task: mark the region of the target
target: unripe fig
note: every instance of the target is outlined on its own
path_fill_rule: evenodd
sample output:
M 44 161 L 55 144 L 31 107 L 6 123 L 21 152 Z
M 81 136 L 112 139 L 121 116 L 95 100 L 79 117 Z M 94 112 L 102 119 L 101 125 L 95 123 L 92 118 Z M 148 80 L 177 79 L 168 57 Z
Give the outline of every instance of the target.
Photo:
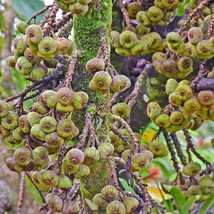
M 169 116 L 166 114 L 161 114 L 155 119 L 155 123 L 160 127 L 168 128 L 167 127 L 171 124 Z
M 176 89 L 178 85 L 178 82 L 174 79 L 170 78 L 169 80 L 168 78 L 165 88 L 166 88 L 166 92 L 168 95 L 174 92 Z
M 188 37 L 189 41 L 193 44 L 197 44 L 199 42 L 203 39 L 203 33 L 201 29 L 202 28 L 196 27 L 191 27 L 188 32 Z
M 13 156 L 17 164 L 22 165 L 20 166 L 25 166 L 29 164 L 31 160 L 31 152 L 28 148 L 24 147 L 22 147 L 18 149 L 14 152 Z
M 24 57 L 27 59 L 33 64 L 37 62 L 38 62 L 40 57 L 32 52 L 30 48 L 28 47 L 27 47 L 24 52 Z
M 168 154 L 168 150 L 166 146 L 163 142 L 158 139 L 156 139 L 152 141 L 149 145 L 149 149 L 152 153 L 155 159 L 156 158 L 160 158 L 166 156 Z
M 41 95 L 41 100 L 44 104 L 45 105 L 50 108 L 54 108 L 55 107 L 57 103 L 56 92 L 55 92 L 51 90 L 48 90 L 44 91 Z
M 87 61 L 86 66 L 86 71 L 89 73 L 94 74 L 98 71 L 103 71 L 105 68 L 105 64 L 103 60 L 96 57 L 94 58 L 93 58 Z
M 96 161 L 98 161 L 100 158 L 99 151 L 94 147 L 89 147 L 85 149 L 84 152 L 84 163 L 90 163 Z
M 169 97 L 169 102 L 171 103 L 175 106 L 179 106 L 183 103 L 182 100 L 180 100 L 178 95 L 174 92 L 170 94 Z
M 178 62 L 178 67 L 180 72 L 188 73 L 193 71 L 193 62 L 191 58 L 189 57 L 181 57 Z
M 177 47 L 178 46 L 182 43 L 182 39 L 180 35 L 181 34 L 179 34 L 175 32 L 171 32 L 167 34 L 166 38 L 167 44 L 173 45 L 173 47 Z
M 147 150 L 144 151 L 140 153 L 136 153 L 134 156 L 133 154 L 131 162 L 132 171 L 139 171 L 143 169 L 144 168 L 146 168 L 153 158 L 153 156 L 152 152 L 151 152 Z
M 17 23 L 16 26 L 17 29 L 21 34 L 25 34 L 25 32 L 28 26 L 28 23 L 24 21 Z
M 50 55 L 55 53 L 57 49 L 57 44 L 55 40 L 53 38 L 49 37 L 44 37 L 38 44 L 38 49 L 39 53 L 41 53 L 43 55 Z
M 57 132 L 53 132 L 51 133 L 46 135 L 45 140 L 45 141 L 48 145 L 53 146 L 59 147 L 64 143 L 64 139 L 60 137 L 59 136 Z
M 212 90 L 203 90 L 199 92 L 197 96 L 197 100 L 203 105 L 209 105 L 213 104 L 214 100 L 214 94 Z
M 29 25 L 26 30 L 25 34 L 27 37 L 27 38 L 30 42 L 31 43 L 35 44 L 39 43 L 39 42 L 43 37 L 43 32 L 40 26 L 39 25 L 31 24 L 33 25 Z
M 12 68 L 15 68 L 16 62 L 16 61 L 14 56 L 8 56 L 6 60 L 8 66 Z
M 59 121 L 57 125 L 57 132 L 60 137 L 65 138 L 72 138 L 74 137 L 74 133 L 75 125 L 71 120 L 67 119 L 63 119 Z
M 90 89 L 93 90 L 97 91 L 102 90 L 108 90 L 110 88 L 112 81 L 112 79 L 109 73 L 104 71 L 99 71 L 95 73 L 91 81 L 89 82 L 93 82 L 94 86 L 94 88 L 90 88 L 90 85 L 89 86 Z
M 126 209 L 124 204 L 122 202 L 115 200 L 111 202 L 107 205 L 106 209 L 106 213 L 109 214 L 124 214 L 126 213 Z
M 140 3 L 138 2 L 132 2 L 130 3 L 129 3 L 127 7 L 127 11 L 129 15 L 129 16 L 131 19 L 135 19 L 138 12 L 142 10 L 142 7 Z
M 119 47 L 115 49 L 115 52 L 120 55 L 125 56 L 129 56 L 133 54 L 131 52 L 130 49 L 122 47 Z
M 113 114 L 117 115 L 123 118 L 126 118 L 130 116 L 131 110 L 129 106 L 127 104 L 123 103 L 117 103 L 119 104 L 114 104 L 116 105 L 112 106 L 111 110 Z
M 77 108 L 78 110 L 81 109 L 86 106 L 89 98 L 87 93 L 86 93 L 82 91 L 79 91 L 74 93 L 72 103 L 76 110 Z
M 182 122 L 184 117 L 182 113 L 178 111 L 173 111 L 170 116 L 170 122 L 174 125 L 178 125 L 182 123 L 180 122 Z
M 12 131 L 12 136 L 13 136 L 15 140 L 22 141 L 20 140 L 24 139 L 23 134 L 22 136 L 23 132 L 22 134 L 20 127 L 18 127 L 13 130 Z
M 162 9 L 158 7 L 154 6 L 153 6 L 149 8 L 147 12 L 147 15 L 150 20 L 151 21 L 156 23 L 157 22 L 161 21 L 163 19 L 164 15 L 164 13 Z
M 29 133 L 31 128 L 29 121 L 28 123 L 27 115 L 22 115 L 19 117 L 19 121 L 18 121 L 20 129 L 23 133 Z
M 113 92 L 120 92 L 124 91 L 131 86 L 131 81 L 124 75 L 116 75 L 113 79 L 111 84 L 111 88 Z
M 101 143 L 98 147 L 98 149 L 101 159 L 104 159 L 108 156 L 112 154 L 113 154 L 114 150 L 114 146 L 110 143 Z
M 176 94 L 180 100 L 185 101 L 189 99 L 192 95 L 192 90 L 190 86 L 185 84 L 181 84 L 180 86 L 179 84 L 175 91 Z
M 1 118 L 1 125 L 6 129 L 11 130 L 15 129 L 18 125 L 18 115 L 17 113 L 13 111 L 9 111 L 7 115 L 5 117 Z
M 121 138 L 113 132 L 111 130 L 109 133 L 109 136 L 111 140 L 111 144 L 115 146 L 118 146 L 121 142 Z
M 61 198 L 57 195 L 53 193 L 49 193 L 46 197 L 45 200 L 47 204 L 49 209 L 53 212 L 60 212 L 62 210 L 63 202 Z
M 146 11 L 141 11 L 137 13 L 136 18 L 138 22 L 142 25 L 146 27 L 149 27 L 151 23 L 151 22 Z
M 74 92 L 72 89 L 65 87 L 60 88 L 56 93 L 56 96 L 57 102 L 61 103 L 62 105 L 66 105 L 71 104 L 73 98 Z
M 139 202 L 135 197 L 126 197 L 125 199 L 124 197 L 123 204 L 125 205 L 126 209 L 126 213 L 129 214 L 133 213 L 139 206 L 140 203 Z
M 177 76 L 178 71 L 179 71 L 177 63 L 173 60 L 169 59 L 165 61 L 164 61 L 161 66 L 161 69 L 163 73 L 166 77 L 172 78 L 176 78 Z
M 46 134 L 42 129 L 40 125 L 41 124 L 36 124 L 31 127 L 30 135 L 35 141 L 39 140 L 37 141 L 45 141 Z
M 41 119 L 39 125 L 40 123 L 40 126 L 43 132 L 47 133 L 51 133 L 55 131 L 56 130 L 57 122 L 55 118 L 50 116 L 47 116 Z
M 147 114 L 149 118 L 154 119 L 160 115 L 161 113 L 161 109 L 160 105 L 156 102 L 150 102 L 147 106 Z
M 59 112 L 67 113 L 68 112 L 73 112 L 74 108 L 72 104 L 64 105 L 58 102 L 56 105 L 56 110 Z
M 75 164 L 81 164 L 84 160 L 84 154 L 80 149 L 74 148 L 72 149 L 71 149 L 67 152 L 66 157 L 66 158 L 70 163 Z
M 75 2 L 74 3 L 69 5 L 69 11 L 73 13 L 74 14 L 83 14 L 87 12 L 88 10 L 88 4 L 81 4 L 81 3 L 77 1 Z
M 9 105 L 7 104 L 8 103 L 3 100 L 0 100 L 0 117 L 5 117 L 9 112 Z
M 197 162 L 191 162 L 189 163 L 185 166 L 183 167 L 182 172 L 184 175 L 190 176 L 194 176 L 200 172 L 201 170 L 201 165 Z
M 212 54 L 214 46 L 213 45 L 209 40 L 202 40 L 198 43 L 197 44 L 197 52 L 203 56 L 206 56 Z
M 198 111 L 201 107 L 201 106 L 196 97 L 191 97 L 191 98 L 185 101 L 184 104 L 184 108 L 188 111 L 192 113 Z
M 103 187 L 101 191 L 101 194 L 102 198 L 108 201 L 112 201 L 116 199 L 118 196 L 118 191 L 114 186 L 110 185 L 107 185 Z
M 79 167 L 79 165 L 71 163 L 71 162 L 66 159 L 64 159 L 62 164 L 62 168 L 65 174 L 72 174 L 76 173 Z
M 42 118 L 42 115 L 38 114 L 40 113 L 34 112 L 30 112 L 27 114 L 27 118 L 29 123 L 31 127 L 36 124 L 40 124 L 39 123 Z
M 163 0 L 161 1 L 164 7 L 167 8 L 174 8 L 178 5 L 179 1 L 180 0 Z
M 137 41 L 135 45 L 130 49 L 132 50 L 130 50 L 132 55 L 136 55 L 145 53 L 146 52 L 148 47 L 147 48 L 147 44 L 143 41 L 139 40 L 140 41 Z
M 48 155 L 49 155 L 48 151 L 45 147 L 41 146 L 39 146 L 35 148 L 32 152 L 32 160 L 34 164 L 39 165 L 44 165 L 42 164 L 47 163 L 48 165 L 49 161 Z
M 68 39 L 67 39 L 63 37 L 61 38 L 57 38 L 56 41 L 57 47 L 57 51 L 56 49 L 57 54 L 66 54 L 68 50 L 69 49 L 71 44 Z
M 34 79 L 41 79 L 45 77 L 47 73 L 47 68 L 46 70 L 43 66 L 43 68 L 40 66 L 36 66 L 38 67 L 33 67 L 33 68 L 29 74 L 27 75 L 31 78 Z
M 39 174 L 38 175 L 39 187 L 43 190 L 47 191 L 57 186 L 59 181 L 59 178 L 55 172 L 50 170 L 41 170 Z
M 49 112 L 49 108 L 45 106 L 44 105 L 42 102 L 43 101 L 37 101 L 36 103 L 35 101 L 32 107 L 32 111 L 34 111 L 42 115 L 44 115 L 48 113 Z
M 214 182 L 210 176 L 208 175 L 204 175 L 204 176 L 200 178 L 198 182 L 200 187 L 203 188 L 205 187 L 210 188 L 214 188 Z
M 14 40 L 14 52 L 15 52 L 19 55 L 23 55 L 26 48 L 27 48 L 26 39 L 22 36 L 17 36 Z
M 31 72 L 32 68 L 32 64 L 29 60 L 22 56 L 18 58 L 15 66 L 16 70 L 23 74 L 23 75 L 27 75 Z
M 87 166 L 83 164 L 80 164 L 78 169 L 76 173 L 74 175 L 75 178 L 78 179 L 83 178 L 81 177 L 88 176 L 90 173 L 90 168 Z
M 110 33 L 111 43 L 113 47 L 117 48 L 121 46 L 119 41 L 120 33 L 116 31 L 111 31 Z M 100 70 L 105 70 L 103 69 L 102 69 Z
M 120 35 L 119 40 L 122 47 L 127 48 L 131 48 L 135 45 L 137 41 L 137 37 L 135 33 L 131 31 L 127 30 L 125 31 L 123 31 Z
M 80 208 L 77 202 L 68 200 L 64 200 L 63 203 L 62 213 L 65 214 L 75 214 L 79 213 L 80 209 Z
M 9 136 L 10 134 L 10 130 L 9 130 L 5 128 L 1 125 L 0 126 L 0 136 L 3 138 L 5 138 Z
M 72 182 L 70 178 L 67 176 L 63 174 L 60 174 L 59 177 L 59 181 L 57 187 L 57 188 L 62 189 L 68 189 L 72 186 Z
M 106 208 L 109 202 L 104 199 L 101 194 L 102 193 L 96 193 L 98 194 L 94 195 L 93 199 L 93 203 L 102 208 Z

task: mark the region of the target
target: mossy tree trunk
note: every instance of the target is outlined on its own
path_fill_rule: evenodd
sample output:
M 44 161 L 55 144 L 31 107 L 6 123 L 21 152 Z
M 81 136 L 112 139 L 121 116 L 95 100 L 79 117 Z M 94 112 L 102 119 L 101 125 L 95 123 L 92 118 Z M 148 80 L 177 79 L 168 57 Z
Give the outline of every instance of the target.
M 99 2 L 100 3 L 99 8 L 95 9 L 90 9 L 86 14 L 80 15 L 74 15 L 74 35 L 75 49 L 81 51 L 81 55 L 78 59 L 78 63 L 77 68 L 74 74 L 72 82 L 72 86 L 75 91 L 85 91 L 89 96 L 89 101 L 88 106 L 92 105 L 95 106 L 94 111 L 97 112 L 103 107 L 106 103 L 106 99 L 103 95 L 96 93 L 92 91 L 88 88 L 89 82 L 93 76 L 85 71 L 85 66 L 86 62 L 90 59 L 96 56 L 98 51 L 101 46 L 100 35 L 100 27 L 104 27 L 106 33 L 106 37 L 108 45 L 110 51 L 110 44 L 109 33 L 112 21 L 112 0 L 104 0 Z M 83 197 L 92 200 L 93 196 L 97 193 L 108 183 L 110 176 L 110 169 L 109 164 L 106 160 L 104 161 L 100 160 L 100 161 L 90 166 L 89 166 L 91 171 L 89 176 L 81 180 L 81 190 Z M 83 114 L 79 114 L 74 115 L 74 120 L 76 125 L 82 130 L 84 126 L 85 112 Z M 109 124 L 105 121 L 101 132 L 107 133 L 109 129 Z M 95 211 L 91 211 L 87 208 L 86 213 L 95 213 Z M 86 208 L 88 206 L 85 204 Z

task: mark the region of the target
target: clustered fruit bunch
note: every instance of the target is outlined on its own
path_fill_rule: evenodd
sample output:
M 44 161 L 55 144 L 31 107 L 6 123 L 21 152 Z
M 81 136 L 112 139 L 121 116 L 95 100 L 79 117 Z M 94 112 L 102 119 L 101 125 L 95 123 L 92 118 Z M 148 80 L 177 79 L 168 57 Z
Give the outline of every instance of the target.
M 115 1 L 124 16 L 126 27 L 120 32 L 113 30 L 107 35 L 104 27 L 99 29 L 101 45 L 96 57 L 89 59 L 85 65 L 79 65 L 78 57 L 82 57 L 88 50 L 76 51 L 67 38 L 56 37 L 53 31 L 47 31 L 50 27 L 59 8 L 64 9 L 63 16 L 74 14 L 76 18 L 87 16 L 93 18 L 91 11 L 102 11 L 102 2 L 95 0 L 56 0 L 49 14 L 39 25 L 23 22 L 16 27 L 21 34 L 14 39 L 14 54 L 8 58 L 8 65 L 14 68 L 33 83 L 17 96 L 0 101 L 0 135 L 8 145 L 17 147 L 14 149 L 6 149 L 2 154 L 4 160 L 9 169 L 16 172 L 27 172 L 36 186 L 41 190 L 48 193 L 45 198 L 46 202 L 42 209 L 65 214 L 83 213 L 85 204 L 96 212 L 104 212 L 108 214 L 128 214 L 146 212 L 153 212 L 153 208 L 161 209 L 154 200 L 150 197 L 141 172 L 146 171 L 154 159 L 164 157 L 170 154 L 177 174 L 176 179 L 168 183 L 163 181 L 162 186 L 163 190 L 167 192 L 166 183 L 172 187 L 176 185 L 183 189 L 187 199 L 194 194 L 199 196 L 197 202 L 202 202 L 208 198 L 214 187 L 211 164 L 198 154 L 193 145 L 187 129 L 197 130 L 205 119 L 214 121 L 214 95 L 213 88 L 197 89 L 197 82 L 201 75 L 209 81 L 214 78 L 214 70 L 202 72 L 200 66 L 198 79 L 191 80 L 189 76 L 195 72 L 195 63 L 202 60 L 212 60 L 214 53 L 214 37 L 212 33 L 208 35 L 210 28 L 204 31 L 206 19 L 214 20 L 209 13 L 209 7 L 198 10 L 207 17 L 199 24 L 200 20 L 188 20 L 194 25 L 190 27 L 183 19 L 180 23 L 180 27 L 169 33 L 159 29 L 165 29 L 175 18 L 177 8 L 183 4 L 183 0 L 125 1 Z M 168 97 L 167 105 L 159 104 L 156 99 L 148 103 L 146 110 L 147 116 L 156 124 L 159 129 L 147 144 L 142 142 L 142 136 L 138 133 L 133 131 L 129 124 L 133 107 L 141 93 L 146 93 L 143 87 L 150 75 L 159 74 L 164 75 L 165 91 Z M 130 76 L 118 73 L 110 61 L 108 40 L 109 36 L 116 53 L 134 61 Z M 132 194 L 124 191 L 119 183 L 120 172 L 116 172 L 115 162 L 123 168 L 128 179 L 127 185 L 132 187 L 136 194 Z M 83 91 L 74 91 L 73 82 L 76 73 L 92 78 L 83 82 L 87 88 L 87 93 Z M 100 189 L 91 193 L 88 189 L 94 181 L 90 180 L 100 172 L 100 181 L 108 173 L 108 179 L 101 185 L 97 182 Z M 188 143 L 187 151 L 188 161 L 180 146 L 176 132 L 183 130 Z M 201 176 L 202 167 L 198 162 L 192 160 L 191 151 L 206 165 L 207 169 Z M 30 109 L 24 109 L 23 102 L 32 98 L 36 98 Z M 184 9 L 195 8 L 196 0 L 191 0 L 190 4 L 186 4 Z M 97 106 L 92 103 L 95 99 L 100 99 Z M 101 165 L 106 172 L 101 173 L 98 169 Z M 63 21 L 57 21 L 54 26 L 62 25 Z M 158 136 L 163 133 L 166 143 Z M 131 76 L 137 77 L 135 82 L 131 81 Z M 79 124 L 84 117 L 83 127 Z M 49 15 L 50 26 L 46 20 Z M 27 95 L 31 90 L 36 93 Z M 49 84 L 48 80 L 56 80 Z M 81 66 L 80 72 L 76 67 Z M 54 76 L 59 71 L 59 76 Z
M 56 65 L 56 60 L 55 62 L 53 58 L 58 54 L 62 55 L 66 55 L 70 50 L 72 48 L 71 44 L 68 39 L 64 38 L 53 38 L 49 36 L 45 36 L 42 29 L 39 25 L 33 24 L 29 25 L 25 24 L 20 30 L 24 35 L 20 35 L 15 38 L 13 46 L 14 46 L 14 55 L 8 58 L 8 65 L 15 68 L 18 71 L 25 76 L 34 79 L 40 79 L 46 76 L 48 72 L 48 68 L 51 68 Z
M 66 11 L 67 12 L 72 12 L 74 14 L 83 14 L 87 12 L 89 8 L 95 7 L 94 6 L 97 2 L 97 0 L 56 0 L 56 2 L 62 10 Z

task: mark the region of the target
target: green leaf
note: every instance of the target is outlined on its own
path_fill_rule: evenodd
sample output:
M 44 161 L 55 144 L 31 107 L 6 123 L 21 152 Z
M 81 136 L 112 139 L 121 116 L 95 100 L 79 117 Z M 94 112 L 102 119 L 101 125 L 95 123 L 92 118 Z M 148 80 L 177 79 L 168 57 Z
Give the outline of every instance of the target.
M 186 202 L 183 206 L 180 213 L 185 214 L 189 214 L 189 211 L 194 202 L 198 199 L 197 198 L 196 196 L 191 196 Z
M 177 187 L 172 187 L 170 190 L 170 192 L 174 199 L 176 204 L 180 214 L 182 212 L 180 212 L 182 208 L 185 203 L 185 199 L 183 194 L 181 190 L 182 189 L 180 189 Z
M 90 199 L 86 198 L 85 199 L 85 200 L 87 204 L 90 208 L 90 209 L 94 211 L 94 210 L 98 210 L 98 206 L 91 201 Z
M 20 17 L 26 20 L 28 19 L 35 13 L 39 10 L 46 6 L 42 0 L 12 0 L 12 5 L 14 10 L 18 13 Z M 37 23 L 38 22 L 41 20 L 41 16 L 40 15 L 37 19 Z
M 25 181 L 30 190 L 30 191 L 35 199 L 37 201 L 41 204 L 44 204 L 44 202 L 43 198 L 38 190 L 35 185 L 28 176 L 25 176 Z
M 207 210 L 211 207 L 214 202 L 214 193 L 212 193 L 208 199 L 204 202 L 199 211 L 198 214 L 205 214 Z
M 132 188 L 128 185 L 127 181 L 121 178 L 119 178 L 119 181 L 126 191 L 130 192 L 134 194 L 136 194 L 133 188 Z
M 166 211 L 174 213 L 173 205 L 172 204 L 171 200 L 165 200 L 164 203 L 166 207 Z

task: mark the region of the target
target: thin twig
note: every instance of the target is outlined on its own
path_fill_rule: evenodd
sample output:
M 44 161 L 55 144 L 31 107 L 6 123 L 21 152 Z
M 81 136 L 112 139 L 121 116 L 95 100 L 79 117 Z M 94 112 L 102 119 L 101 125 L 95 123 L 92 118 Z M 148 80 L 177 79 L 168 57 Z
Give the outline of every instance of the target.
M 133 143 L 134 144 L 133 151 L 134 155 L 136 153 L 138 153 L 139 149 L 139 144 L 138 140 L 135 135 L 135 134 L 128 123 L 122 118 L 116 115 L 111 114 L 111 117 L 117 121 L 119 121 L 125 128 L 129 133 Z
M 20 183 L 19 190 L 18 201 L 17 205 L 16 214 L 22 214 L 22 209 L 24 201 L 24 196 L 25 188 L 24 186 L 25 182 L 24 178 L 25 180 L 25 174 L 26 173 L 22 172 L 20 174 Z

